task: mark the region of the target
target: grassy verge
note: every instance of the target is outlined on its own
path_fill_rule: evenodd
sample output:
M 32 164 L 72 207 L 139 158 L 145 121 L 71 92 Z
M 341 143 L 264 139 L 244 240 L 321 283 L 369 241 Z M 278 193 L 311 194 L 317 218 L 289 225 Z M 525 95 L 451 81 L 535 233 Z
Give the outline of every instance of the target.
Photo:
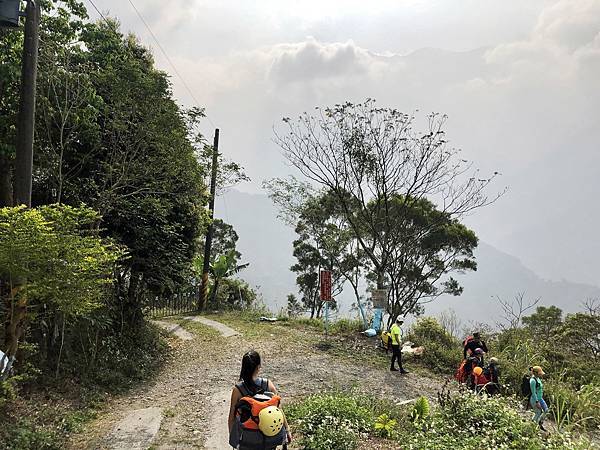
M 510 448 L 527 450 L 548 449 L 568 449 L 579 450 L 597 448 L 594 444 L 580 437 L 574 437 L 567 433 L 555 433 L 549 436 L 542 435 L 536 425 L 523 418 L 511 400 L 499 398 L 486 398 L 468 393 L 446 393 L 439 405 L 431 405 L 422 397 L 413 405 L 398 406 L 383 400 L 354 393 L 336 391 L 318 394 L 286 408 L 288 419 L 297 436 L 300 448 L 307 450 L 352 450 L 366 448 L 377 439 L 382 448 L 425 449 L 442 449 L 455 448 L 478 450 L 484 448 Z
M 14 399 L 8 401 L 0 410 L 0 450 L 62 449 L 69 436 L 80 431 L 85 423 L 95 418 L 103 408 L 107 399 L 113 395 L 125 392 L 156 375 L 167 358 L 167 344 L 163 334 L 152 325 L 149 325 L 136 335 L 123 336 L 118 342 L 112 340 L 102 343 L 106 346 L 104 356 L 99 358 L 96 367 L 84 377 L 76 377 L 65 368 L 65 375 L 57 379 L 52 375 L 42 373 L 21 388 Z

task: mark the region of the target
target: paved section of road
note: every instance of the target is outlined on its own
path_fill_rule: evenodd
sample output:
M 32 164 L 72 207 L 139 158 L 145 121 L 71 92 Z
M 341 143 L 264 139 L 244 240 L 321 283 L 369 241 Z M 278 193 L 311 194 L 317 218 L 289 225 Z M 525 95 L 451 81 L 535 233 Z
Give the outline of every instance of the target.
M 172 334 L 185 341 L 191 340 L 195 337 L 191 333 L 186 330 L 179 325 L 178 324 L 164 321 L 155 321 L 157 320 L 151 322 Z
M 146 450 L 152 445 L 160 429 L 162 421 L 162 409 L 157 407 L 150 407 L 129 412 L 115 427 L 106 439 L 103 447 L 113 450 Z
M 228 337 L 237 336 L 241 334 L 239 332 L 221 323 L 201 316 L 190 316 L 183 319 L 200 323 L 213 328 L 220 332 L 223 337 Z

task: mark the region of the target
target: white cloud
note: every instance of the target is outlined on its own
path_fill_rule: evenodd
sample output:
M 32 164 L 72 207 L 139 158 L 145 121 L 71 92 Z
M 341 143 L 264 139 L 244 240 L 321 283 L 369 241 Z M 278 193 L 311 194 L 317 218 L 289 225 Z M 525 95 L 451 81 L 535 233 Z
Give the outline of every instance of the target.
M 243 164 L 257 184 L 244 188 L 255 191 L 261 180 L 289 172 L 272 140 L 272 125 L 282 117 L 346 100 L 359 101 L 372 96 L 383 106 L 392 106 L 408 112 L 440 112 L 449 114 L 447 133 L 452 142 L 486 171 L 498 170 L 504 174 L 502 181 L 512 187 L 509 196 L 469 221 L 486 241 L 523 258 L 528 265 L 549 277 L 595 282 L 600 268 L 592 242 L 597 241 L 594 223 L 600 222 L 600 211 L 589 207 L 597 203 L 600 129 L 597 110 L 600 99 L 600 0 L 430 0 L 419 8 L 405 7 L 405 2 L 388 2 L 387 10 L 369 14 L 333 8 L 333 1 L 327 1 L 327 15 L 320 15 L 317 0 L 302 13 L 293 9 L 290 1 L 197 0 L 195 10 L 180 2 L 153 2 L 144 4 L 144 13 L 191 88 L 222 132 L 222 150 Z M 124 1 L 108 0 L 127 28 L 135 30 L 151 45 L 147 33 Z M 175 77 L 175 91 L 186 104 L 191 100 Z M 548 249 L 556 248 L 556 239 L 561 239 L 560 258 L 550 259 Z M 164 69 L 172 71 L 157 52 L 157 60 Z
M 279 83 L 294 82 L 309 82 L 314 79 L 336 77 L 345 77 L 349 78 L 364 75 L 367 71 L 372 59 L 367 51 L 356 46 L 353 42 L 325 44 L 317 41 L 312 37 L 303 42 L 292 44 L 283 44 L 273 47 L 270 52 L 272 58 L 272 62 L 269 75 L 272 80 Z

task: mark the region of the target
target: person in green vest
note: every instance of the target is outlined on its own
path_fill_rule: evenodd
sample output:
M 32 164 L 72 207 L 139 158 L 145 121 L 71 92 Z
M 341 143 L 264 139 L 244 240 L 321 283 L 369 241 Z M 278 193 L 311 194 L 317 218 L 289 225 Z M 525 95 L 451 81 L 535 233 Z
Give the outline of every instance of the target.
M 543 383 L 541 378 L 546 374 L 540 366 L 534 366 L 531 368 L 532 374 L 530 381 L 530 388 L 531 392 L 530 403 L 534 411 L 534 415 L 533 419 L 540 427 L 544 431 L 546 431 L 543 425 L 544 419 L 548 412 L 548 407 L 543 397 Z
M 402 366 L 401 348 L 402 338 L 403 333 L 400 326 L 403 324 L 403 320 L 399 317 L 398 317 L 395 322 L 392 326 L 390 332 L 391 336 L 392 358 L 390 371 L 399 371 L 403 374 L 409 373 Z M 395 369 L 395 364 L 396 360 L 398 361 L 399 369 Z

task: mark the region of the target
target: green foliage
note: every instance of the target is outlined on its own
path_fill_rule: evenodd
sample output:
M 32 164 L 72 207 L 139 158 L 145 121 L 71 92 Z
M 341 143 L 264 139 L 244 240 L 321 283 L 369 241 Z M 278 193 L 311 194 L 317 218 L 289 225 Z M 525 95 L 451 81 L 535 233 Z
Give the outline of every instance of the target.
M 411 412 L 411 420 L 415 423 L 422 421 L 429 417 L 430 411 L 430 405 L 428 400 L 426 397 L 420 396 L 416 401 Z
M 298 317 L 302 313 L 304 309 L 297 297 L 293 294 L 289 294 L 287 297 L 287 301 L 286 310 L 288 317 L 294 318 Z
M 520 396 L 521 381 L 528 368 L 534 365 L 541 365 L 547 374 L 545 385 L 545 395 L 551 410 L 551 415 L 560 429 L 584 429 L 596 426 L 600 421 L 597 404 L 598 390 L 600 383 L 600 367 L 594 362 L 595 341 L 599 324 L 593 316 L 581 313 L 570 315 L 560 324 L 561 311 L 557 308 L 538 308 L 536 313 L 523 319 L 524 327 L 506 330 L 499 334 L 490 345 L 494 349 L 501 362 L 501 382 L 506 393 L 510 393 Z M 546 324 L 539 322 L 543 319 L 551 323 Z
M 412 449 L 437 449 L 456 448 L 478 450 L 482 448 L 510 448 L 522 450 L 553 449 L 582 449 L 589 448 L 589 442 L 572 440 L 568 434 L 555 433 L 547 440 L 542 439 L 536 424 L 521 417 L 516 404 L 509 400 L 497 397 L 489 398 L 468 394 L 451 394 L 444 398 L 441 407 L 435 409 L 428 419 L 417 423 L 411 427 L 402 428 L 397 440 L 403 443 L 403 448 Z
M 234 278 L 223 278 L 220 282 L 218 288 L 213 304 L 211 306 L 218 310 L 239 310 L 251 308 L 257 300 L 258 296 L 256 291 L 246 282 L 240 279 Z
M 363 331 L 363 324 L 361 320 L 353 319 L 341 318 L 330 324 L 329 330 L 331 334 L 348 335 L 355 334 L 359 332 Z
M 563 382 L 557 380 L 547 385 L 546 394 L 549 400 L 550 410 L 550 414 L 559 430 L 589 429 L 600 425 L 600 416 L 598 413 L 600 406 L 600 385 L 589 384 L 582 386 L 579 390 L 575 390 L 569 385 Z
M 336 420 L 325 420 L 322 425 L 317 428 L 306 437 L 301 439 L 300 444 L 303 450 L 353 450 L 358 448 L 358 438 L 356 433 L 342 425 Z
M 503 345 L 497 347 L 499 353 L 496 353 L 501 362 L 502 374 L 502 383 L 508 393 L 512 393 L 521 396 L 520 388 L 523 375 L 528 372 L 528 368 L 535 365 L 539 365 L 547 367 L 542 347 L 536 341 L 521 334 L 517 334 L 513 333 L 511 338 L 504 341 Z
M 356 393 L 321 393 L 288 407 L 286 413 L 289 421 L 297 432 L 298 442 L 301 448 L 325 450 L 359 448 L 367 436 L 377 436 L 399 442 L 403 449 L 428 449 L 443 450 L 451 448 L 478 450 L 485 448 L 502 448 L 519 450 L 560 449 L 582 450 L 595 447 L 586 439 L 575 439 L 567 432 L 554 433 L 548 437 L 543 437 L 534 421 L 523 418 L 516 401 L 499 397 L 489 398 L 468 393 L 451 393 L 444 390 L 438 406 L 430 406 L 428 400 L 422 396 L 411 408 L 404 408 Z M 391 442 L 388 448 L 396 448 Z
M 394 434 L 396 430 L 397 426 L 397 420 L 390 418 L 388 414 L 383 414 L 378 416 L 374 425 L 374 429 L 379 432 L 381 437 L 391 438 Z
M 149 323 L 135 329 L 126 330 L 121 334 L 110 333 L 103 336 L 93 350 L 97 353 L 94 363 L 90 366 L 85 374 L 84 381 L 92 385 L 96 385 L 113 392 L 121 392 L 156 374 L 167 358 L 168 347 L 165 341 L 160 338 L 160 330 Z M 73 367 L 76 363 L 74 359 L 69 366 Z
M 37 426 L 29 419 L 22 419 L 8 429 L 0 430 L 0 450 L 25 450 L 34 449 L 39 450 L 57 450 L 64 448 L 57 435 L 57 433 L 51 430 Z
M 294 404 L 285 410 L 288 418 L 301 433 L 300 444 L 304 449 L 317 450 L 334 449 L 341 448 L 350 450 L 355 449 L 358 443 L 358 437 L 363 433 L 367 433 L 374 430 L 375 417 L 373 409 L 366 406 L 364 402 L 357 396 L 340 393 L 325 393 L 311 396 L 299 404 Z
M 545 339 L 550 339 L 558 330 L 562 324 L 562 310 L 555 306 L 546 307 L 541 306 L 537 308 L 535 313 L 522 318 L 522 323 L 533 335 L 541 337 Z
M 460 363 L 462 356 L 462 352 L 459 342 L 447 332 L 444 329 L 434 317 L 423 317 L 414 324 L 409 331 L 408 335 L 408 339 L 415 344 L 419 346 L 423 346 L 425 350 L 421 358 L 422 363 L 432 370 L 436 372 L 447 374 L 454 372 Z
M 86 207 L 74 208 L 66 206 L 45 206 L 34 209 L 26 209 L 22 207 L 0 209 L 0 276 L 7 280 L 28 279 L 26 290 L 21 293 L 30 298 L 30 302 L 52 304 L 60 311 L 70 317 L 84 316 L 99 306 L 105 291 L 104 287 L 110 282 L 115 263 L 120 254 L 115 247 L 99 237 L 97 231 L 90 227 L 99 219 L 97 213 Z
M 568 349 L 572 354 L 584 358 L 589 358 L 597 363 L 600 358 L 600 315 L 578 313 L 576 314 L 568 315 L 558 332 L 560 335 L 560 340 Z

